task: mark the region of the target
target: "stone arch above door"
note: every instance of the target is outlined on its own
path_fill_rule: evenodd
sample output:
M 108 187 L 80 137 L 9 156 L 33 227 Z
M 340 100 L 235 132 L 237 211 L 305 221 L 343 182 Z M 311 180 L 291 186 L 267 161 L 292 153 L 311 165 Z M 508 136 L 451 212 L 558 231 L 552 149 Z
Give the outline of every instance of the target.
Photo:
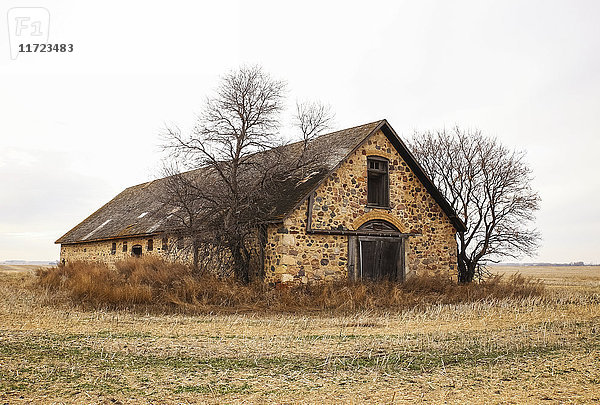
M 374 219 L 366 222 L 362 224 L 359 228 L 359 230 L 373 231 L 394 232 L 400 232 L 395 225 L 385 220 L 378 219 Z
M 403 233 L 407 233 L 407 227 L 396 217 L 386 212 L 376 211 L 370 211 L 355 219 L 352 225 L 353 230 L 357 230 L 366 223 L 370 221 L 378 220 L 388 222 L 392 224 L 399 232 Z

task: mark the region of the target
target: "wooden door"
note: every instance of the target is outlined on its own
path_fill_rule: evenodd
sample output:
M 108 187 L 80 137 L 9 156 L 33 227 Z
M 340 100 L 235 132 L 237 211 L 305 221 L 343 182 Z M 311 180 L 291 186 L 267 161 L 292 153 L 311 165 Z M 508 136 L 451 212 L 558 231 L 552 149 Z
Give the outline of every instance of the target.
M 379 281 L 380 280 L 389 280 L 394 281 L 399 280 L 403 280 L 403 257 L 402 240 L 394 238 L 359 237 L 360 249 L 360 262 L 361 278 L 367 280 Z

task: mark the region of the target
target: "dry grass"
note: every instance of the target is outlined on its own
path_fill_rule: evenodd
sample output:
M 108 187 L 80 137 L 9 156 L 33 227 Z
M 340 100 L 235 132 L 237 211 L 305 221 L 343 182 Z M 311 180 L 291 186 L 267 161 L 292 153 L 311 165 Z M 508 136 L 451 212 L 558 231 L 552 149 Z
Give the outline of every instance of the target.
M 10 264 L 8 265 L 4 264 L 0 264 L 0 273 L 7 273 L 11 272 L 20 273 L 32 271 L 35 271 L 42 268 L 48 268 L 53 266 L 47 265 L 48 266 L 30 265 L 24 265 Z
M 515 274 L 508 277 L 495 276 L 479 284 L 459 285 L 447 277 L 436 275 L 413 277 L 403 284 L 386 282 L 370 283 L 343 282 L 273 287 L 259 281 L 245 286 L 228 279 L 221 279 L 209 274 L 198 277 L 193 277 L 190 268 L 178 263 L 170 263 L 154 258 L 119 261 L 113 269 L 103 264 L 90 262 L 76 262 L 38 270 L 36 286 L 69 298 L 71 303 L 94 309 L 132 309 L 155 312 L 213 313 L 219 311 L 253 311 L 304 312 L 326 311 L 345 312 L 372 310 L 387 310 L 398 311 L 416 308 L 424 308 L 432 304 L 452 304 L 485 300 L 526 298 L 543 295 L 544 286 L 540 282 Z
M 563 282 L 570 287 L 562 289 L 555 283 L 540 296 L 495 298 L 451 303 L 430 302 L 427 306 L 397 311 L 367 310 L 309 313 L 283 313 L 249 312 L 234 314 L 151 314 L 127 310 L 84 310 L 64 297 L 59 304 L 48 305 L 56 292 L 27 287 L 36 281 L 32 273 L 0 273 L 0 403 L 390 403 L 598 403 L 600 399 L 600 280 L 575 288 L 567 275 Z
M 566 287 L 596 287 L 600 282 L 600 266 L 596 265 L 590 265 L 588 266 L 493 266 L 492 269 L 493 274 L 507 276 L 520 275 L 531 278 L 542 280 L 545 285 L 551 287 L 555 286 L 563 289 Z

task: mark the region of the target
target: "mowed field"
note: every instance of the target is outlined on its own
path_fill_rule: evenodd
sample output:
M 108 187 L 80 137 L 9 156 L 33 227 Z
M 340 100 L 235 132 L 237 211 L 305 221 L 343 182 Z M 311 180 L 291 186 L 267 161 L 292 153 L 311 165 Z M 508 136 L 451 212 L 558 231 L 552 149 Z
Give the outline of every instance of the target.
M 542 280 L 544 284 L 550 287 L 557 287 L 562 290 L 565 287 L 574 287 L 578 288 L 583 287 L 598 287 L 600 282 L 600 266 L 493 266 L 491 268 L 493 273 L 502 274 L 509 276 L 518 273 L 525 276 Z
M 30 288 L 33 277 L 31 269 L 0 271 L 0 403 L 389 403 L 427 402 L 432 403 L 600 403 L 600 266 L 496 268 L 493 272 L 515 273 L 541 278 L 549 286 L 543 297 L 489 301 L 455 305 L 432 305 L 426 309 L 399 313 L 305 314 L 151 315 L 129 311 L 86 311 L 65 303 L 54 305 L 49 294 Z

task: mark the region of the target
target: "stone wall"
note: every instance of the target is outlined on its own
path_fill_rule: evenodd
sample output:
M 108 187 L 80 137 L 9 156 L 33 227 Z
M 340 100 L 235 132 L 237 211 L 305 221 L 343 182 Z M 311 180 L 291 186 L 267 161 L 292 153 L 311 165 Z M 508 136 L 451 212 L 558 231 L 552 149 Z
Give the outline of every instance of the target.
M 348 245 L 346 236 L 336 235 L 324 235 L 306 234 L 307 202 L 305 201 L 287 218 L 281 226 L 269 226 L 267 234 L 267 245 L 265 251 L 265 268 L 266 282 L 280 282 L 298 281 L 302 282 L 339 279 L 346 276 L 348 255 Z
M 373 219 L 382 219 L 393 223 L 401 232 L 419 234 L 408 238 L 405 244 L 406 275 L 428 272 L 444 272 L 456 277 L 456 250 L 455 229 L 446 215 L 380 130 L 343 161 L 341 166 L 315 190 L 312 218 L 312 229 L 335 229 L 356 230 L 364 223 Z M 306 200 L 284 220 L 283 225 L 269 226 L 265 260 L 267 282 L 323 280 L 346 277 L 348 261 L 348 236 L 337 235 L 306 234 L 307 204 Z M 389 160 L 389 176 L 390 204 L 389 209 L 367 208 L 367 156 L 379 156 Z
M 145 237 L 135 237 L 131 238 L 89 242 L 74 244 L 62 244 L 60 252 L 60 260 L 71 261 L 97 261 L 111 264 L 117 261 L 132 257 L 132 247 L 136 245 L 141 245 L 142 249 L 142 256 L 150 255 L 163 257 L 171 259 L 175 259 L 183 257 L 188 258 L 188 253 L 177 254 L 177 249 L 163 249 L 161 236 L 147 236 Z M 177 239 L 171 236 L 167 241 L 167 246 L 172 248 L 177 245 Z M 148 241 L 152 239 L 152 250 L 148 250 Z M 123 244 L 127 242 L 127 251 L 123 251 Z M 116 244 L 116 249 L 113 254 L 112 247 L 113 242 Z

